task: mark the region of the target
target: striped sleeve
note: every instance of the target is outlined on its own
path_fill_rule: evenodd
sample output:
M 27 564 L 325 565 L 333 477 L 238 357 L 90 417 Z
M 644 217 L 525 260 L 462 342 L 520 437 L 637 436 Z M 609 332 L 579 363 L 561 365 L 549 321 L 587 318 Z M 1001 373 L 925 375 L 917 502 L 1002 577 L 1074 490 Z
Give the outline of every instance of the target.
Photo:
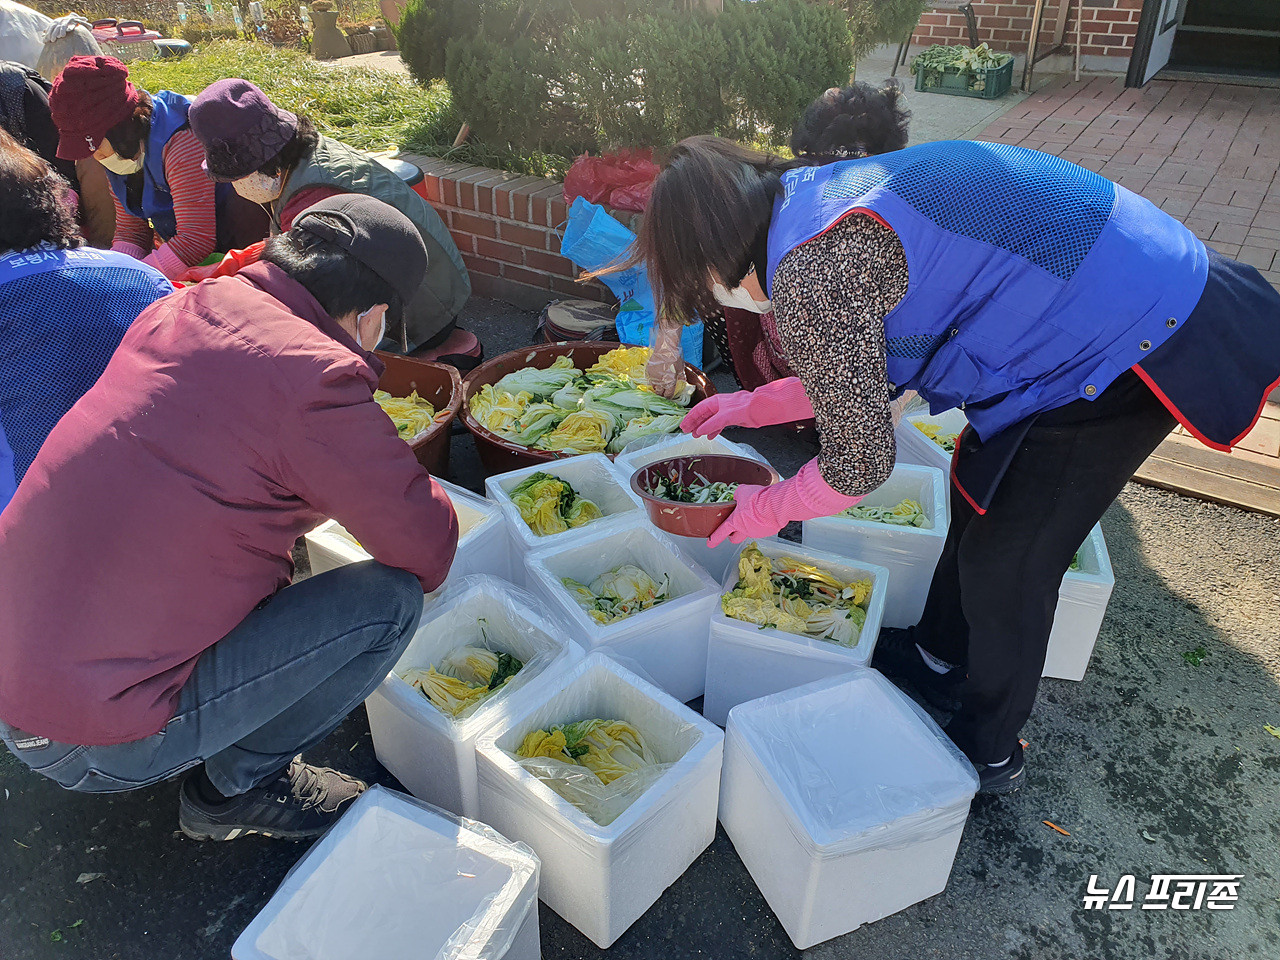
M 111 192 L 115 213 L 115 226 L 111 249 L 117 252 L 122 252 L 141 260 L 153 248 L 153 234 L 148 222 L 127 210 L 113 191 Z
M 175 236 L 159 247 L 153 256 L 156 266 L 171 279 L 208 258 L 216 250 L 216 217 L 215 186 L 203 169 L 204 149 L 190 129 L 182 129 L 172 136 L 164 149 L 164 168 L 175 210 L 176 230 Z

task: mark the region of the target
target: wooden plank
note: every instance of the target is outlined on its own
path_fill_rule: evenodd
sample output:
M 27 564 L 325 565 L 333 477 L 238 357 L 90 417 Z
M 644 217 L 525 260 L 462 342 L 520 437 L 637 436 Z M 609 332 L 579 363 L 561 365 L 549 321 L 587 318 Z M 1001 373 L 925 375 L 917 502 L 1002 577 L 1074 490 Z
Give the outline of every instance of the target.
M 1180 463 L 1207 472 L 1280 490 L 1280 458 L 1265 458 L 1254 455 L 1247 458 L 1238 454 L 1228 454 L 1208 448 L 1193 439 L 1171 438 L 1162 442 L 1152 457 Z
M 1201 470 L 1192 466 L 1152 456 L 1133 477 L 1137 481 L 1203 499 L 1280 517 L 1280 492 L 1273 488 Z

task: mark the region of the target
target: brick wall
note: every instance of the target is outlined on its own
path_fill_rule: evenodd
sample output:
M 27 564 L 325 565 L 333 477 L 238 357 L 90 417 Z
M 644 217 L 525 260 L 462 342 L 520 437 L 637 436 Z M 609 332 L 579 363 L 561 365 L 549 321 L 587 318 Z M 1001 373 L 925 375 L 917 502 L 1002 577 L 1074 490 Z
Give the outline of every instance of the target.
M 1081 33 L 1083 57 L 1129 58 L 1144 0 L 1084 0 Z M 1011 2 L 974 2 L 973 6 L 980 40 L 988 43 L 993 49 L 1025 55 L 1032 25 L 1033 0 L 1011 0 Z M 912 45 L 969 43 L 965 17 L 954 10 L 936 9 L 925 13 L 912 39 Z M 1040 36 L 1041 50 L 1051 43 L 1055 34 L 1055 4 L 1048 2 Z M 1076 0 L 1071 0 L 1066 41 L 1074 45 Z
M 422 168 L 427 198 L 450 230 L 469 271 L 475 295 L 505 300 L 527 309 L 539 309 L 552 299 L 581 298 L 610 301 L 614 298 L 600 282 L 578 283 L 579 269 L 558 254 L 567 211 L 560 182 L 445 161 L 434 158 L 404 154 L 401 158 Z M 629 214 L 613 212 L 630 227 Z

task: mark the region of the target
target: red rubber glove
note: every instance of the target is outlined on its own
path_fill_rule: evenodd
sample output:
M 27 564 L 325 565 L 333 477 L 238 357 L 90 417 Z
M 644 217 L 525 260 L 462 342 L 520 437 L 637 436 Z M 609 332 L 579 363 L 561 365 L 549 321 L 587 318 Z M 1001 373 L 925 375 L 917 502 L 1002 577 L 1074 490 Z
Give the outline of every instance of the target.
M 862 496 L 848 496 L 832 489 L 821 476 L 817 458 L 805 464 L 794 478 L 769 486 L 739 484 L 734 495 L 736 508 L 708 539 L 708 547 L 717 547 L 727 539 L 735 544 L 758 538 L 775 536 L 788 522 L 835 515 L 860 501 Z
M 681 422 L 681 430 L 699 437 L 716 437 L 728 426 L 760 427 L 814 418 L 812 405 L 799 378 L 792 377 L 771 382 L 753 391 L 739 391 L 728 394 L 716 394 L 698 403 Z

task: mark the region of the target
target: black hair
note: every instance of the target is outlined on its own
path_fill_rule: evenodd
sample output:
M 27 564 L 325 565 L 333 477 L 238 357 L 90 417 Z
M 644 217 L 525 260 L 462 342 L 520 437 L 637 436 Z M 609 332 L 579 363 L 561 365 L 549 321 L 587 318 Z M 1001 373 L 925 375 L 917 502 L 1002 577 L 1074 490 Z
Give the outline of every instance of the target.
M 831 88 L 808 106 L 794 129 L 790 143 L 791 150 L 809 165 L 818 165 L 849 158 L 876 155 L 906 148 L 910 113 L 903 102 L 902 91 L 896 80 L 886 80 L 880 87 L 858 81 L 842 88 Z
M 153 112 L 152 98 L 145 90 L 138 89 L 139 100 L 131 116 L 112 127 L 104 136 L 117 156 L 127 159 L 136 158 L 149 136 Z M 142 170 L 126 177 L 126 197 L 129 207 L 140 208 L 144 181 Z
M 298 114 L 298 124 L 293 136 L 284 146 L 276 156 L 262 166 L 258 172 L 273 177 L 283 171 L 291 171 L 305 158 L 313 152 L 319 141 L 319 134 L 314 125 L 307 117 Z
M 60 249 L 80 247 L 82 241 L 73 211 L 66 203 L 68 185 L 36 154 L 20 144 L 4 129 L 0 127 L 0 250 L 26 250 L 46 242 Z
M 591 275 L 612 273 L 645 263 L 653 286 L 660 316 L 671 322 L 691 322 L 697 316 L 719 311 L 711 292 L 713 278 L 727 287 L 736 287 L 761 257 L 782 173 L 805 162 L 783 160 L 714 136 L 697 136 L 684 139 L 670 151 L 656 180 L 636 239 L 625 259 Z
M 335 244 L 297 228 L 269 239 L 261 258 L 277 266 L 308 290 L 330 317 L 337 319 L 365 311 L 375 304 L 387 303 L 389 322 L 401 316 L 402 301 L 393 287 L 370 268 Z

